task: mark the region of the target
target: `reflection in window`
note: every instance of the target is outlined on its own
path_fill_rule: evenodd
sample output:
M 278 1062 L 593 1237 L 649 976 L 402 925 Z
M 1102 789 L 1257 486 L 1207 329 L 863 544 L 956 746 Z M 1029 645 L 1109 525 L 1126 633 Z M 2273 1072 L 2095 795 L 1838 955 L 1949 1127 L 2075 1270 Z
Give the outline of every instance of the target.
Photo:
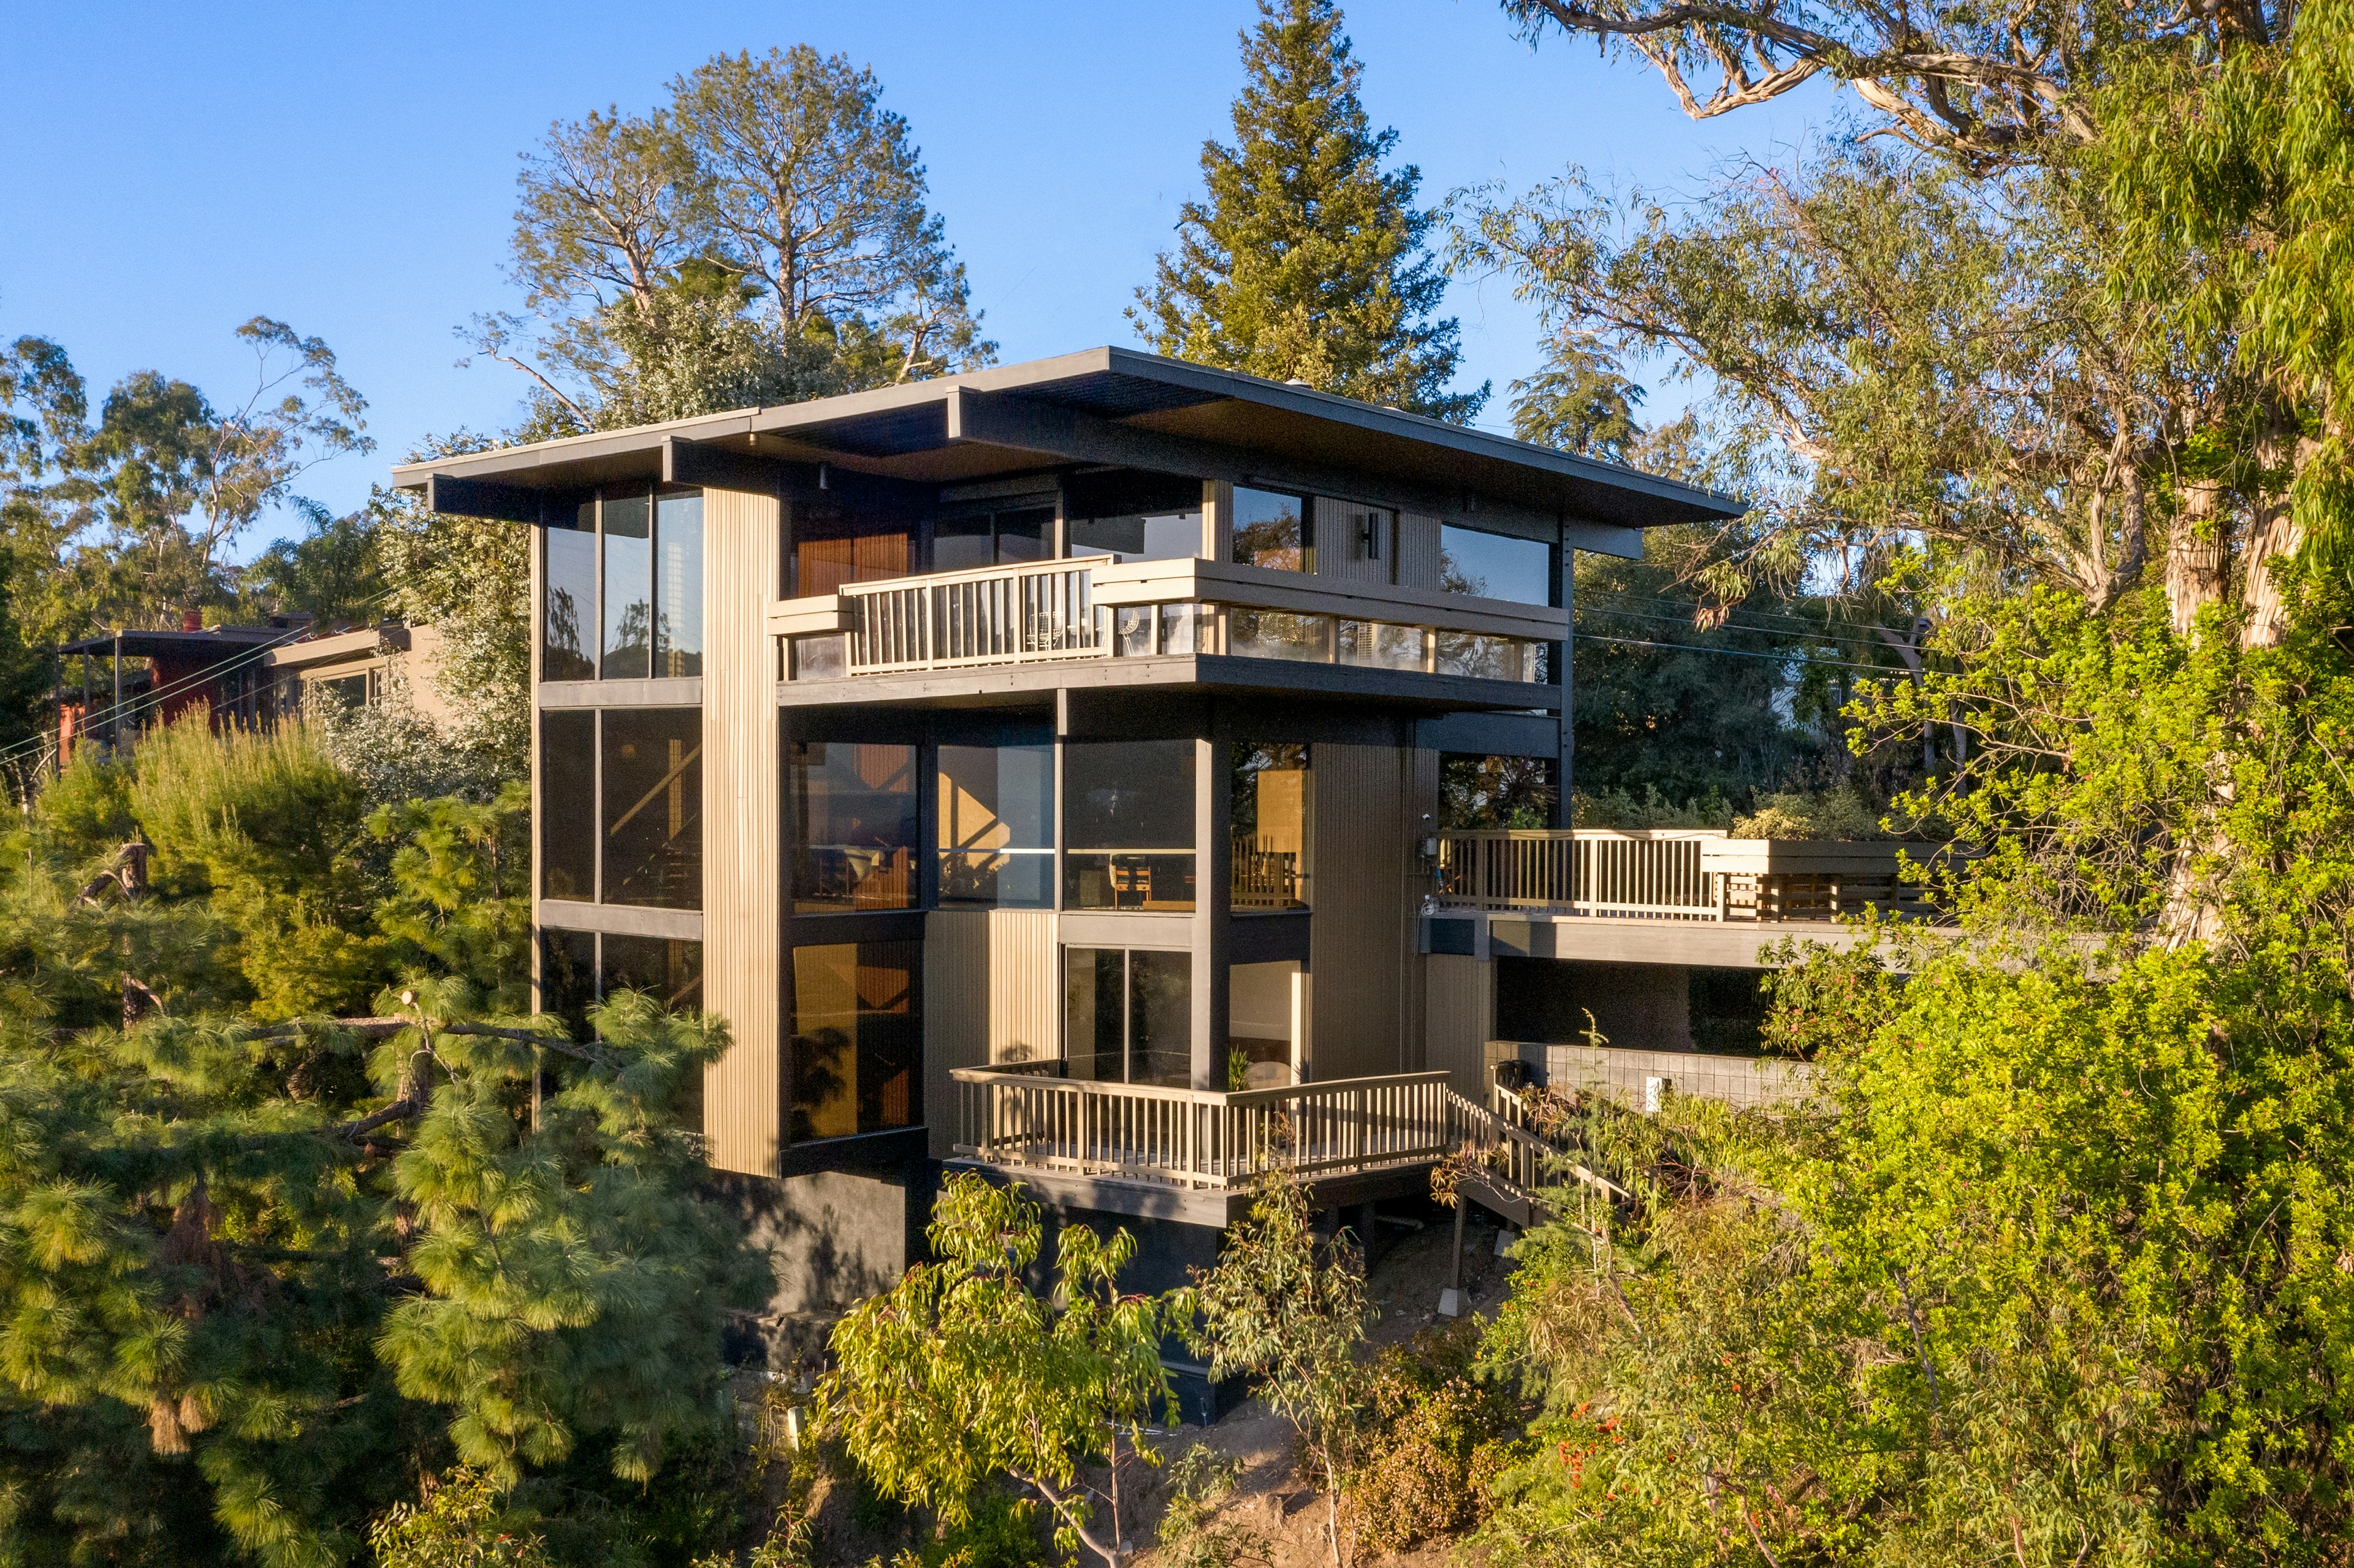
M 1118 948 L 1072 948 L 1066 949 L 1066 1034 L 1069 1075 L 1075 1078 L 1182 1087 L 1192 1086 L 1190 953 Z
M 1310 854 L 1312 842 L 1312 798 L 1309 747 L 1289 743 L 1235 744 L 1231 753 L 1230 806 L 1232 836 L 1231 899 L 1235 911 L 1307 908 L 1310 899 Z
M 995 747 L 941 746 L 938 749 L 938 902 L 944 906 L 1042 908 L 1052 905 L 1053 826 L 1053 747 L 1049 744 Z
M 1227 652 L 1230 655 L 1324 663 L 1331 659 L 1333 623 L 1330 617 L 1235 607 L 1227 615 Z
M 953 512 L 937 518 L 934 526 L 934 570 L 947 571 L 1044 559 L 1051 553 L 1055 515 L 1054 507 L 1029 507 L 1012 510 Z
M 698 492 L 661 495 L 656 502 L 654 601 L 660 609 L 653 627 L 652 674 L 663 679 L 700 676 L 703 631 L 703 495 Z
M 1232 533 L 1232 558 L 1236 564 L 1301 572 L 1314 570 L 1312 514 L 1306 497 L 1236 486 L 1234 491 L 1234 514 Z
M 1441 527 L 1441 588 L 1443 591 L 1540 605 L 1551 603 L 1551 547 L 1543 543 L 1447 524 Z
M 600 994 L 607 997 L 622 989 L 643 992 L 667 1011 L 698 1011 L 703 1006 L 702 945 L 698 941 L 607 934 L 601 938 Z
M 917 749 L 912 746 L 799 741 L 791 747 L 790 783 L 794 841 L 793 891 L 795 910 L 803 913 L 912 908 L 917 895 L 913 861 L 917 846 Z
M 1190 740 L 1066 743 L 1065 750 L 1065 903 L 1081 909 L 1188 910 L 1194 905 L 1194 743 Z
M 1200 480 L 1154 473 L 1121 471 L 1074 476 L 1065 482 L 1068 554 L 1073 556 L 1109 556 L 1116 560 L 1172 559 L 1198 556 L 1201 552 L 1203 509 Z
M 1295 1082 L 1301 965 L 1296 960 L 1231 965 L 1229 969 L 1229 1013 L 1225 1087 L 1228 1092 L 1286 1086 Z
M 679 908 L 700 907 L 702 870 L 699 709 L 612 709 L 602 713 L 601 776 L 604 854 L 602 897 L 604 903 Z
M 1528 682 L 1543 678 L 1536 654 L 1538 645 L 1510 639 L 1440 631 L 1435 637 L 1434 670 L 1439 673 L 1511 682 Z
M 550 928 L 542 930 L 537 1012 L 561 1020 L 569 1036 L 577 1042 L 588 1039 L 588 1011 L 597 998 L 597 937 L 593 933 Z
M 603 679 L 645 678 L 650 674 L 652 605 L 652 500 L 648 493 L 604 498 L 600 530 L 603 556 L 603 636 L 600 672 Z
M 1338 628 L 1337 649 L 1339 662 L 1351 665 L 1408 671 L 1424 671 L 1428 666 L 1428 648 L 1424 628 L 1376 622 L 1341 620 Z
M 594 901 L 597 843 L 595 712 L 555 709 L 542 711 L 537 829 L 540 836 L 541 896 L 552 899 Z
M 922 948 L 919 942 L 887 941 L 795 947 L 792 952 L 791 1139 L 796 1141 L 848 1136 L 915 1125 L 921 1105 L 921 1022 L 918 993 Z
M 1204 606 L 1194 603 L 1182 603 L 1119 607 L 1111 611 L 1113 650 L 1118 656 L 1146 656 L 1154 654 L 1190 655 L 1199 652 L 1199 632 Z
M 574 521 L 553 523 L 542 532 L 542 679 L 549 681 L 589 680 L 595 678 L 594 644 L 597 624 L 595 503 L 580 504 Z

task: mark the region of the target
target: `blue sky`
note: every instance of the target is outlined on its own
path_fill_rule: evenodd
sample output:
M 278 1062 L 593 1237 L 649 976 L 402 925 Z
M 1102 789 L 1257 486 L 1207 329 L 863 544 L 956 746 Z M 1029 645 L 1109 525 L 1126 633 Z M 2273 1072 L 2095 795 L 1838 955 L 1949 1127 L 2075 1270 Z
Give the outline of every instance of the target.
M 135 5 L 27 0 L 0 32 L 0 79 L 11 84 L 0 175 L 0 332 L 61 340 L 97 393 L 135 369 L 160 368 L 231 402 L 252 377 L 232 328 L 259 313 L 324 337 L 364 397 L 378 451 L 313 470 L 302 488 L 337 511 L 357 504 L 387 467 L 428 431 L 502 427 L 518 408 L 518 379 L 502 366 L 458 369 L 457 324 L 515 301 L 502 273 L 517 154 L 552 122 L 605 106 L 651 107 L 670 78 L 716 53 L 804 42 L 872 65 L 925 153 L 934 196 L 1006 361 L 1134 339 L 1121 312 L 1169 238 L 1178 203 L 1195 192 L 1203 138 L 1228 134 L 1227 109 L 1240 78 L 1235 31 L 1256 14 L 1251 0 L 1009 0 L 997 4 L 509 4 Z M 1692 190 L 1733 155 L 1774 156 L 1830 110 L 1828 93 L 1694 125 L 1654 76 L 1554 37 L 1533 54 L 1482 0 L 1363 0 L 1345 7 L 1372 117 L 1400 131 L 1399 156 L 1423 168 L 1426 199 L 1482 180 L 1525 187 L 1573 163 L 1624 182 Z M 1456 284 L 1448 309 L 1463 322 L 1466 384 L 1492 378 L 1500 396 L 1481 422 L 1501 428 L 1503 386 L 1536 364 L 1534 318 L 1493 281 Z

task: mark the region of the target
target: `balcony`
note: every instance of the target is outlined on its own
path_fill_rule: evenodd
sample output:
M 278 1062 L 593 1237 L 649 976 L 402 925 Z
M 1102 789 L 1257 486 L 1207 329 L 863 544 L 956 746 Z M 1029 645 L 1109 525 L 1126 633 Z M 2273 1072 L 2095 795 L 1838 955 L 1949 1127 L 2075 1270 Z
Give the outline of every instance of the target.
M 1437 838 L 1435 901 L 1442 907 L 1584 917 L 1722 924 L 1830 921 L 1875 908 L 1913 917 L 1930 914 L 1922 886 L 1901 880 L 1898 861 L 1907 847 L 1923 855 L 1928 847 L 1891 842 L 1736 839 L 1711 831 L 1506 830 L 1444 832 Z
M 1070 560 L 977 568 L 857 585 L 776 605 L 768 624 L 790 646 L 789 680 L 816 681 L 1150 657 L 1230 657 L 1524 684 L 1545 681 L 1544 647 L 1565 634 L 1567 616 L 1560 609 L 1189 558 L 1127 563 Z

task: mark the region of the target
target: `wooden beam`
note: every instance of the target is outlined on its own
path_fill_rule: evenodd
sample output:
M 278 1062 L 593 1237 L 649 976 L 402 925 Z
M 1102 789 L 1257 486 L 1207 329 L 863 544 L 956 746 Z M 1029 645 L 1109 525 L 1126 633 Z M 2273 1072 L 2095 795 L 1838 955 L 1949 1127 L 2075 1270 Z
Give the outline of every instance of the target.
M 688 485 L 774 498 L 781 493 L 793 468 L 808 469 L 809 465 L 795 465 L 730 446 L 666 438 L 661 448 L 661 476 L 663 483 Z
M 429 514 L 493 518 L 537 524 L 544 523 L 543 494 L 539 491 L 486 481 L 461 479 L 436 472 L 428 475 L 424 485 L 426 507 Z

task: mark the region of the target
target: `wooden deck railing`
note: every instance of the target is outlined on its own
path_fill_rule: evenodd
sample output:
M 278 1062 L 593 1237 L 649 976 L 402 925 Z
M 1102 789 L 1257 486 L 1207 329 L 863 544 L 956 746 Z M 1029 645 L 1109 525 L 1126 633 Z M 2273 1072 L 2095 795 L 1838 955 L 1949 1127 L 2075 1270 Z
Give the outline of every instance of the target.
M 1738 839 L 1716 831 L 1502 830 L 1446 832 L 1438 836 L 1435 897 L 1439 906 L 1498 911 L 1520 910 L 1597 917 L 1727 922 L 1829 919 L 1861 913 L 1869 906 L 1911 915 L 1928 914 L 1920 888 L 1899 876 L 1899 856 L 1909 846 L 1891 842 L 1845 842 Z
M 1240 1189 L 1271 1165 L 1310 1178 L 1438 1161 L 1460 1143 L 1444 1072 L 1366 1077 L 1230 1093 L 1044 1076 L 1033 1071 L 952 1069 L 958 1101 L 956 1153 L 994 1164 L 1204 1189 Z
M 1091 599 L 1089 568 L 1081 563 L 1050 562 L 1017 568 L 991 567 L 846 586 L 838 591 L 848 603 L 847 673 L 894 673 L 1102 656 L 1108 651 Z

